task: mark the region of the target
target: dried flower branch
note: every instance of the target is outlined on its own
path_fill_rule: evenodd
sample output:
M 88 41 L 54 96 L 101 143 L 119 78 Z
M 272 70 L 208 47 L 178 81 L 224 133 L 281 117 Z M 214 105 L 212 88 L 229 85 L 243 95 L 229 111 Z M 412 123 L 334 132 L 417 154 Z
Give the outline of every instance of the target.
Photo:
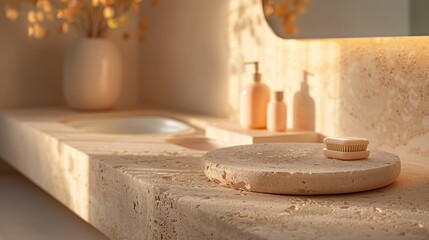
M 115 29 L 127 22 L 127 14 L 131 12 L 136 13 L 140 10 L 141 6 L 142 0 L 6 0 L 5 7 L 5 15 L 9 20 L 14 21 L 21 15 L 25 16 L 28 23 L 28 36 L 40 39 L 45 38 L 49 35 L 50 31 L 47 22 L 54 22 L 58 25 L 57 30 L 63 33 L 69 33 L 72 29 L 77 33 L 82 36 L 90 38 L 96 38 L 103 37 L 109 29 Z M 152 0 L 151 5 L 156 6 L 159 2 L 156 0 Z M 27 11 L 21 10 L 25 7 L 30 6 L 31 10 Z M 145 24 L 143 21 L 148 22 L 144 18 L 140 24 Z
M 297 15 L 306 13 L 308 5 L 312 3 L 312 0 L 283 0 L 283 2 L 279 3 L 275 0 L 263 0 L 264 12 L 266 16 L 271 16 L 275 14 L 279 15 L 282 19 L 282 23 L 283 29 L 286 34 L 295 34 L 300 30 L 294 24 L 297 18 Z

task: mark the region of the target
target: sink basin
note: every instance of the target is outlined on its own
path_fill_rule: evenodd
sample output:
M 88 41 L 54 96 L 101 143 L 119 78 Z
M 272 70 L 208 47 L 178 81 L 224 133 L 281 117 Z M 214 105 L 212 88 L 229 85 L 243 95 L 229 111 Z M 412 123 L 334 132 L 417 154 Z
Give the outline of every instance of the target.
M 194 129 L 189 125 L 180 121 L 166 117 L 158 116 L 128 116 L 126 117 L 110 118 L 82 120 L 76 120 L 68 122 L 67 124 L 79 130 L 92 133 L 117 134 L 166 134 L 190 132 Z

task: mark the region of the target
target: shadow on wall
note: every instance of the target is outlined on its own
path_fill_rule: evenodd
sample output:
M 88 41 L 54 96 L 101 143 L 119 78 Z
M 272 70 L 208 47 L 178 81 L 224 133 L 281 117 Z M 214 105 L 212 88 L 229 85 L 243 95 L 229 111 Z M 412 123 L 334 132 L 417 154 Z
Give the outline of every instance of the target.
M 265 20 L 258 12 L 262 10 L 261 1 L 257 0 L 251 1 L 229 1 L 229 12 L 227 29 L 228 29 L 229 58 L 227 63 L 228 67 L 228 87 L 227 91 L 228 95 L 228 105 L 229 110 L 226 116 L 232 119 L 238 119 L 240 93 L 244 86 L 252 82 L 254 70 L 253 69 L 244 67 L 245 62 L 254 61 L 258 61 L 260 66 L 265 66 L 267 63 L 259 57 L 259 52 L 264 46 L 266 36 L 260 32 L 260 30 Z M 268 84 L 266 72 L 262 70 L 262 81 Z
M 50 30 L 50 34 L 46 39 L 40 40 L 31 38 L 26 35 L 28 26 L 24 15 L 13 22 L 4 17 L 4 4 L 0 4 L 0 100 L 0 108 L 11 107 L 27 107 L 57 105 L 65 105 L 62 87 L 62 80 L 63 60 L 65 55 L 71 44 L 81 39 L 72 31 L 66 35 L 60 34 L 54 30 L 58 28 L 54 23 Z M 124 82 L 123 91 L 126 93 L 121 96 L 117 105 L 118 108 L 135 106 L 139 103 L 138 96 L 139 96 L 138 87 L 139 75 L 138 71 L 139 45 L 136 40 L 124 40 L 122 36 L 123 32 L 128 31 L 133 37 L 137 31 L 137 20 L 135 16 L 128 16 L 128 21 L 122 28 L 117 31 L 110 31 L 108 37 L 118 46 L 121 53 L 124 65 Z
M 222 116 L 228 111 L 227 84 L 227 66 L 229 55 L 227 23 L 229 1 L 217 1 L 183 0 L 181 1 L 159 1 L 159 5 L 155 9 L 143 6 L 143 14 L 148 14 L 150 21 L 150 26 L 141 50 L 142 81 L 141 86 L 141 102 L 164 106 L 180 110 Z M 151 2 L 144 2 L 145 5 Z
M 336 97 L 338 93 L 338 75 L 339 65 L 337 61 L 340 50 L 335 42 L 325 41 L 308 41 L 286 40 L 277 37 L 272 31 L 264 17 L 261 1 L 234 1 L 230 3 L 229 38 L 230 51 L 229 58 L 229 80 L 228 87 L 229 95 L 230 117 L 234 118 L 239 111 L 238 105 L 240 89 L 252 81 L 251 71 L 245 72 L 242 65 L 244 61 L 253 60 L 258 60 L 260 63 L 263 82 L 270 86 L 271 90 L 283 90 L 285 94 L 285 101 L 288 107 L 288 125 L 302 130 L 314 130 L 324 132 L 325 123 L 335 129 L 337 119 L 336 115 L 320 119 L 315 113 L 327 113 L 337 107 L 327 103 L 329 97 Z M 305 75 L 303 80 L 303 72 L 311 72 L 314 76 Z M 330 89 L 325 92 L 325 88 Z
M 298 116 L 300 110 L 306 110 L 310 120 L 307 127 L 325 135 L 355 135 L 369 138 L 373 146 L 383 146 L 397 153 L 409 153 L 421 159 L 429 156 L 429 150 L 427 146 L 429 131 L 428 104 L 429 86 L 429 71 L 425 65 L 428 61 L 427 37 L 403 38 L 341 39 L 311 40 L 304 41 L 279 39 L 272 31 L 264 19 L 260 0 L 211 1 L 187 0 L 164 5 L 162 1 L 153 20 L 153 24 L 142 50 L 144 81 L 142 89 L 143 101 L 180 109 L 208 114 L 228 117 L 237 119 L 240 90 L 252 80 L 251 71 L 245 72 L 243 65 L 245 61 L 259 61 L 262 74 L 262 80 L 270 86 L 272 90 L 285 90 L 285 102 L 288 106 L 288 126 L 299 126 Z M 312 72 L 313 76 L 302 82 L 302 71 Z
M 27 25 L 23 18 L 19 18 L 16 22 L 12 22 L 6 19 L 1 8 L 0 11 L 0 27 L 1 31 L 0 44 L 0 108 L 5 107 L 39 106 L 54 105 L 62 104 L 64 102 L 62 94 L 61 76 L 62 68 L 62 61 L 65 51 L 71 42 L 67 36 L 54 35 L 45 40 L 40 40 L 32 39 L 26 36 Z

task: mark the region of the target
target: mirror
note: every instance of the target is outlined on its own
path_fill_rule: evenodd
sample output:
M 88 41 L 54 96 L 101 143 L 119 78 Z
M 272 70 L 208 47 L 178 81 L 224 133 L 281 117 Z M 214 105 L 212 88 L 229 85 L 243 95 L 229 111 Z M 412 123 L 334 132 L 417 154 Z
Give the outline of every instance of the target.
M 398 36 L 422 36 L 429 35 L 429 0 L 262 0 L 266 19 L 274 32 L 280 37 L 288 39 L 323 38 L 377 37 Z

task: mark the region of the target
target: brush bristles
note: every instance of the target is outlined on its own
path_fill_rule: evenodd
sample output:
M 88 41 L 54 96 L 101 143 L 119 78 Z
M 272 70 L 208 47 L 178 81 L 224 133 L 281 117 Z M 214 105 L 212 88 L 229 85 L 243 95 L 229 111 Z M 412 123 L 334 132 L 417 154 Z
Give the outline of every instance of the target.
M 355 152 L 366 151 L 367 149 L 367 145 L 346 145 L 330 144 L 326 144 L 328 150 L 336 151 L 341 152 Z

